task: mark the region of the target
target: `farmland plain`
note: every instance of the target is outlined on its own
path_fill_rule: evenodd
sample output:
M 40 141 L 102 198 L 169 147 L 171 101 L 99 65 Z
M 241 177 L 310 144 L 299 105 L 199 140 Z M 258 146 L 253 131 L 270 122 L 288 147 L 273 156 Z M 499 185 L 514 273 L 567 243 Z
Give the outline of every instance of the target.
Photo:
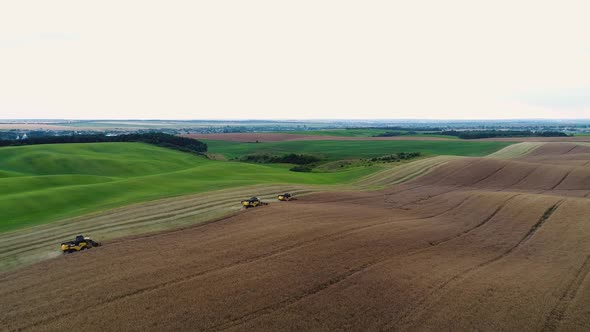
M 590 213 L 590 146 L 569 143 L 509 146 L 491 158 L 443 156 L 421 160 L 369 174 L 356 183 L 390 183 L 378 191 L 359 191 L 354 188 L 317 192 L 287 203 L 277 203 L 227 216 L 211 222 L 174 231 L 107 241 L 106 246 L 82 253 L 64 256 L 0 275 L 0 323 L 9 330 L 61 330 L 83 325 L 106 329 L 160 330 L 164 329 L 221 330 L 461 330 L 586 331 L 590 325 L 587 301 L 590 297 L 590 228 L 585 217 Z M 146 217 L 168 209 L 170 219 L 206 197 L 181 200 L 170 199 L 149 211 L 149 204 L 138 208 Z M 83 310 L 71 298 L 72 291 L 87 300 Z M 130 211 L 118 210 L 101 218 L 117 218 Z M 267 187 L 269 195 L 278 188 Z
M 269 154 L 300 153 L 318 155 L 330 160 L 357 158 L 371 158 L 399 152 L 420 152 L 426 155 L 485 156 L 512 144 L 511 142 L 474 142 L 459 140 L 446 141 L 428 140 L 381 141 L 343 140 L 292 141 L 274 142 L 246 143 L 216 140 L 202 140 L 207 143 L 212 152 L 218 153 L 230 158 L 234 158 L 250 154 Z

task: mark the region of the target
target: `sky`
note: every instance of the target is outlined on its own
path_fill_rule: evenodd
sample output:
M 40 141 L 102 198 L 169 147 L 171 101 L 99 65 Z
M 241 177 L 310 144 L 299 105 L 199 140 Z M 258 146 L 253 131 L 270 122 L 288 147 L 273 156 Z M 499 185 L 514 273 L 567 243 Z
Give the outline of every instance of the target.
M 590 118 L 590 1 L 496 0 L 394 1 L 300 0 L 296 1 L 260 0 L 174 1 L 0 0 L 0 119 L 380 119 L 459 119 Z

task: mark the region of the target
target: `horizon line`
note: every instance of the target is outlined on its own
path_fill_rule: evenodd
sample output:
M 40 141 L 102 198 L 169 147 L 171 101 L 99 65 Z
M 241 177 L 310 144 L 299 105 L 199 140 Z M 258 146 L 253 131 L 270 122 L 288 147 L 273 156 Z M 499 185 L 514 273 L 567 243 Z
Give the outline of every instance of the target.
M 481 122 L 492 121 L 590 121 L 590 117 L 586 118 L 487 118 L 483 119 L 463 118 L 450 118 L 438 119 L 416 118 L 368 118 L 364 119 L 348 118 L 322 118 L 300 119 L 287 119 L 269 118 L 261 119 L 239 118 L 208 118 L 202 119 L 196 118 L 192 119 L 158 118 L 136 118 L 120 119 L 98 118 L 79 119 L 77 118 L 0 118 L 0 123 L 7 121 L 12 123 L 25 122 L 45 122 L 49 121 L 53 122 L 62 121 L 82 122 L 87 121 L 113 121 L 117 122 L 128 121 L 167 121 L 190 122 L 203 122 L 212 121 L 219 122 L 223 121 L 240 122 L 251 122 L 255 121 L 266 122 L 302 122 L 325 121 L 343 121 L 352 122 L 375 121 L 395 121 L 408 122 L 412 121 L 427 122 L 456 121 L 477 121 Z

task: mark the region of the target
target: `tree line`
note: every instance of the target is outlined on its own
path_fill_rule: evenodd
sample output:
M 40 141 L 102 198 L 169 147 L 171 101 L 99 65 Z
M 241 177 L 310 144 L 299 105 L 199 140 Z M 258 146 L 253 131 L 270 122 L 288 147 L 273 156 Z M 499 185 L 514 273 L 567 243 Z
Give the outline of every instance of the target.
M 61 136 L 45 136 L 33 137 L 23 140 L 0 140 L 0 146 L 18 146 L 27 145 L 50 144 L 75 143 L 91 143 L 114 142 L 138 142 L 145 143 L 181 151 L 201 154 L 207 152 L 207 144 L 203 142 L 194 139 L 183 137 L 162 133 L 136 133 L 132 134 L 128 134 L 112 136 L 108 136 L 103 134 L 81 135 Z
M 301 165 L 306 165 L 314 163 L 321 161 L 321 159 L 317 157 L 312 155 L 291 153 L 291 154 L 278 155 L 262 154 L 255 154 L 243 156 L 240 161 L 258 163 L 285 163 Z
M 384 156 L 371 158 L 370 161 L 375 162 L 398 162 L 403 160 L 407 160 L 419 157 L 421 156 L 421 152 L 400 152 L 398 153 Z

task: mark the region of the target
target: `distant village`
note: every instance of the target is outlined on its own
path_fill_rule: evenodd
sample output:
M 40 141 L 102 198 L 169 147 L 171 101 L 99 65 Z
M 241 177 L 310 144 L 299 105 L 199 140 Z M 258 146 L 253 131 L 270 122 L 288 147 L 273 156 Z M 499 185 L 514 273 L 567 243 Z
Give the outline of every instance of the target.
M 107 136 L 114 136 L 137 133 L 148 133 L 159 132 L 173 135 L 192 134 L 264 132 L 304 132 L 310 130 L 359 129 L 377 129 L 433 131 L 447 132 L 468 131 L 521 131 L 544 132 L 559 132 L 569 135 L 590 135 L 590 120 L 531 120 L 463 121 L 430 121 L 426 120 L 370 121 L 338 120 L 308 121 L 200 121 L 184 121 L 155 123 L 150 121 L 130 121 L 124 125 L 118 122 L 86 121 L 86 128 L 58 129 L 43 129 L 41 121 L 36 129 L 32 122 L 23 122 L 23 129 L 14 129 L 18 122 L 9 121 L 4 123 L 11 126 L 4 130 L 0 125 L 0 140 L 26 140 L 36 137 L 59 136 L 88 135 L 103 134 Z M 48 123 L 67 127 L 71 123 Z M 95 124 L 97 128 L 89 128 Z

